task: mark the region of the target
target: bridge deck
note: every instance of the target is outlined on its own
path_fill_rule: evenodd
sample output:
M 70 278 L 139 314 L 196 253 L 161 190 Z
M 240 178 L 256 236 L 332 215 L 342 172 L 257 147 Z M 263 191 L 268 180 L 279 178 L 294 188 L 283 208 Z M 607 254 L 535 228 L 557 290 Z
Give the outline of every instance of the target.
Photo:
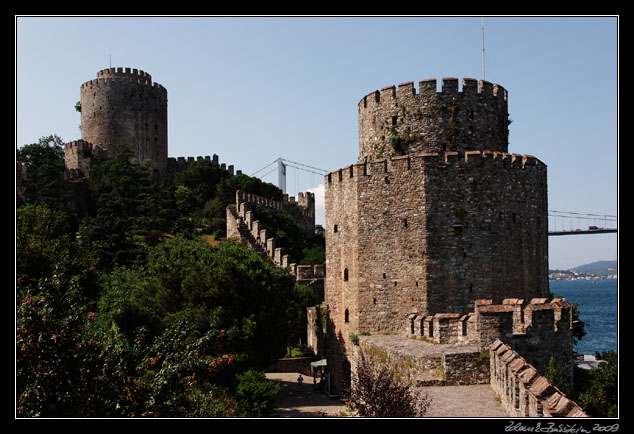
M 617 233 L 617 229 L 599 229 L 595 230 L 578 230 L 570 231 L 572 230 L 564 231 L 549 231 L 548 236 L 572 235 L 592 234 L 611 233 Z

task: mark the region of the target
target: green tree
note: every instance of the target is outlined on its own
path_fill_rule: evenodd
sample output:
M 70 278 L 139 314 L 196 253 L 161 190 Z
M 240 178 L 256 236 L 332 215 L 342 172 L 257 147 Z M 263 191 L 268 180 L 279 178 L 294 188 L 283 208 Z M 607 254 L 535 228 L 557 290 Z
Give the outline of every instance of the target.
M 143 167 L 131 162 L 130 151 L 124 146 L 120 146 L 113 159 L 104 162 L 91 170 L 89 180 L 94 209 L 94 213 L 83 220 L 79 233 L 81 244 L 87 254 L 95 260 L 100 269 L 108 270 L 117 265 L 128 265 L 137 263 L 143 259 L 147 245 L 155 245 L 176 218 L 170 207 L 174 202 L 164 187 L 158 186 L 153 182 L 148 171 Z
M 17 412 L 19 416 L 78 417 L 98 415 L 105 396 L 114 391 L 118 386 L 113 378 L 105 378 L 99 374 L 105 365 L 102 343 L 86 334 L 86 327 L 96 316 L 94 303 L 84 293 L 86 288 L 94 285 L 96 277 L 93 272 L 87 271 L 77 275 L 60 274 L 40 279 L 37 285 L 20 284 L 17 291 L 16 314 L 16 388 Z
M 578 402 L 587 414 L 593 417 L 618 417 L 618 357 L 615 351 L 611 350 L 606 352 L 597 353 L 597 358 L 601 361 L 596 369 L 592 370 L 590 374 L 590 385 L 588 389 L 581 393 Z
M 49 277 L 67 267 L 73 259 L 75 248 L 71 235 L 71 226 L 69 217 L 64 211 L 54 211 L 43 205 L 26 204 L 16 210 L 16 272 L 18 279 L 27 280 L 35 282 L 44 277 Z
M 237 376 L 236 398 L 240 406 L 249 417 L 268 417 L 274 408 L 275 400 L 281 389 L 279 385 L 267 380 L 263 372 L 255 370 L 247 370 Z
M 198 160 L 190 164 L 186 170 L 175 175 L 175 184 L 184 186 L 190 190 L 198 204 L 197 208 L 201 208 L 204 203 L 216 196 L 217 185 L 223 180 L 229 178 L 229 172 L 221 168 L 218 163 L 204 159 Z
M 222 179 L 217 188 L 216 196 L 205 204 L 204 209 L 204 214 L 209 222 L 211 230 L 219 237 L 226 237 L 226 209 L 228 205 L 235 204 L 235 195 L 237 190 L 257 195 L 279 201 L 283 199 L 283 194 L 281 190 L 272 184 L 262 182 L 260 179 L 242 174 L 227 178 Z
M 27 174 L 26 187 L 26 203 L 42 204 L 52 209 L 59 209 L 64 206 L 64 200 L 67 194 L 62 176 L 65 169 L 63 144 L 63 140 L 58 136 L 54 134 L 39 139 L 37 143 L 25 145 L 16 150 L 16 161 L 25 165 Z
M 550 357 L 549 362 L 546 368 L 544 375 L 550 384 L 554 386 L 560 390 L 565 394 L 570 394 L 570 383 L 569 379 L 565 375 L 563 367 L 556 359 L 554 355 Z
M 134 297 L 140 310 L 156 317 L 166 324 L 177 318 L 185 318 L 201 332 L 211 329 L 226 330 L 228 351 L 243 355 L 255 366 L 264 366 L 273 358 L 283 355 L 288 341 L 290 320 L 287 308 L 293 297 L 294 279 L 290 274 L 252 251 L 232 242 L 224 242 L 214 247 L 196 239 L 192 240 L 178 237 L 150 249 L 144 273 L 144 281 L 136 286 Z

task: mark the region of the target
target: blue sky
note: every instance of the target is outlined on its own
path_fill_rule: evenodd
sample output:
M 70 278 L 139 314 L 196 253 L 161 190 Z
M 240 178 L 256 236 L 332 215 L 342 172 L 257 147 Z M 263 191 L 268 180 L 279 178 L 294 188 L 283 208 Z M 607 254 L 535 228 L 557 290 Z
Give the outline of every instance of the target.
M 67 141 L 80 139 L 80 115 L 74 110 L 81 84 L 96 77 L 96 72 L 109 66 L 138 68 L 145 71 L 168 90 L 168 139 L 170 156 L 202 156 L 218 154 L 221 160 L 250 175 L 279 157 L 331 171 L 355 162 L 358 154 L 357 104 L 364 95 L 389 85 L 432 78 L 482 78 L 482 20 L 480 16 L 432 17 L 16 17 L 15 71 L 16 85 L 16 146 L 37 142 L 40 137 L 55 133 Z M 618 17 L 500 17 L 485 17 L 485 80 L 502 85 L 509 91 L 510 139 L 509 152 L 534 155 L 548 165 L 549 209 L 585 213 L 618 215 Z M 568 268 L 592 261 L 617 259 L 617 234 L 550 237 L 550 268 Z M 287 187 L 290 194 L 317 188 L 324 178 L 288 168 Z M 275 183 L 275 172 L 263 180 Z

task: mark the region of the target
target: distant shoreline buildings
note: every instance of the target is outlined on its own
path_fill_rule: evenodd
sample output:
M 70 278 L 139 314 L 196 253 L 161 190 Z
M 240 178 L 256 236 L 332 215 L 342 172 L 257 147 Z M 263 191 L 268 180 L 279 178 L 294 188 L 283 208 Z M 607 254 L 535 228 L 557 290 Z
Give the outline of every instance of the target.
M 569 280 L 573 281 L 578 280 L 587 280 L 610 279 L 618 279 L 618 275 L 616 272 L 613 274 L 600 275 L 581 272 L 570 270 L 549 270 L 549 281 L 556 281 Z

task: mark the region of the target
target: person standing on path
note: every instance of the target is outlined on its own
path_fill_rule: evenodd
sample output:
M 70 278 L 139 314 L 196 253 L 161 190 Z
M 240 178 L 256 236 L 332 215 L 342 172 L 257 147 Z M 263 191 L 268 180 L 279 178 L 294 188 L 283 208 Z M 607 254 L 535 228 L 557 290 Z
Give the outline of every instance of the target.
M 301 374 L 300 373 L 297 379 L 298 387 L 297 387 L 300 391 L 302 390 L 303 378 Z

